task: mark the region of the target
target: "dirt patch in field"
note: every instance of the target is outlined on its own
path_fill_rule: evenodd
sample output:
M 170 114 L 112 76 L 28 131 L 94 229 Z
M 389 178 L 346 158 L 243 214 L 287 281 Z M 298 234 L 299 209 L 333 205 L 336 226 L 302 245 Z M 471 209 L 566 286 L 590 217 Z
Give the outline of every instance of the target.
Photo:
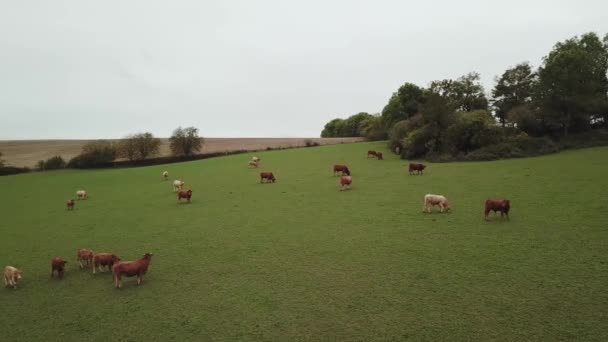
M 10 165 L 20 167 L 34 167 L 38 160 L 45 160 L 51 157 L 59 155 L 67 161 L 81 152 L 82 146 L 92 140 L 17 140 L 13 141 L 0 141 L 0 150 L 3 154 L 2 158 Z M 202 153 L 222 152 L 240 150 L 262 150 L 268 147 L 275 148 L 282 148 L 304 146 L 305 141 L 309 139 L 322 145 L 359 142 L 362 138 L 206 138 L 203 147 Z M 162 139 L 161 150 L 159 156 L 166 156 L 170 155 L 169 143 L 168 139 Z

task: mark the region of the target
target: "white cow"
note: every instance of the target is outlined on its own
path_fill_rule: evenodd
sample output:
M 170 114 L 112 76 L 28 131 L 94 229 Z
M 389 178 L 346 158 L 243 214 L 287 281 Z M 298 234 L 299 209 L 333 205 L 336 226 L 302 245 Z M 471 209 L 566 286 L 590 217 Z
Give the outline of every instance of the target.
M 76 196 L 78 200 L 84 199 L 88 199 L 88 195 L 86 191 L 84 190 L 79 190 L 77 191 L 76 192 Z
M 174 180 L 173 184 L 173 188 L 174 192 L 178 192 L 176 191 L 183 189 L 183 187 L 185 183 L 183 181 L 179 180 Z
M 162 174 L 163 179 L 166 180 L 168 179 L 169 175 L 168 171 L 164 171 Z
M 17 280 L 21 280 L 23 272 L 12 266 L 6 266 L 4 269 L 4 277 L 5 287 L 8 286 L 15 288 L 17 287 Z
M 253 162 L 258 163 L 261 159 L 256 156 L 255 155 L 252 159 Z
M 432 209 L 432 207 L 436 205 L 440 207 L 440 212 L 447 211 L 445 212 L 450 211 L 448 200 L 445 196 L 439 195 L 430 194 L 426 194 L 424 197 L 424 201 L 423 212 L 428 211 L 428 213 L 431 213 Z

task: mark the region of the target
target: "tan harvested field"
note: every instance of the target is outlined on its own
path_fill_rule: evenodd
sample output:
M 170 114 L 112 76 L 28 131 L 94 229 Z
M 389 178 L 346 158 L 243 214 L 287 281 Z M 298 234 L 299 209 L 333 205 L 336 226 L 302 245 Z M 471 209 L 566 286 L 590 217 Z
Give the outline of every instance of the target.
M 80 153 L 82 146 L 91 140 L 9 140 L 0 142 L 0 150 L 3 154 L 3 158 L 9 165 L 21 167 L 25 166 L 33 168 L 38 160 L 44 160 L 57 155 L 63 157 L 66 161 Z M 362 141 L 362 138 L 206 138 L 202 153 L 207 153 L 240 150 L 261 150 L 268 147 L 277 148 L 304 146 L 305 140 L 309 139 L 324 145 L 329 144 L 350 143 Z M 162 139 L 160 156 L 166 156 L 170 154 L 168 139 Z

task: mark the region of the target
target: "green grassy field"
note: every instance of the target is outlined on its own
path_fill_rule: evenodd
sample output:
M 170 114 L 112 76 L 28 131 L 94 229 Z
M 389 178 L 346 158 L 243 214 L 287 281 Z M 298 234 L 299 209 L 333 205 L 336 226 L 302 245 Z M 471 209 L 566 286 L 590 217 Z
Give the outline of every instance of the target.
M 365 341 L 438 340 L 523 341 L 608 341 L 608 148 L 585 149 L 537 158 L 478 163 L 430 164 L 424 176 L 409 176 L 404 162 L 385 151 L 385 161 L 365 158 L 367 149 L 385 150 L 382 143 L 361 143 L 259 153 L 263 163 L 259 170 L 246 168 L 251 154 L 145 168 L 35 173 L 0 178 L 0 264 L 19 267 L 26 273 L 17 290 L 0 290 L 0 340 L 7 341 Z M 96 274 L 79 270 L 74 256 L 78 248 L 90 248 L 98 252 L 113 252 L 130 261 L 148 251 L 154 253 L 150 269 L 139 288 L 130 277 L 121 290 L 113 289 L 110 273 Z M 482 221 L 485 198 L 509 198 L 512 202 L 511 221 Z M 427 192 L 447 195 L 453 210 L 451 214 L 422 214 L 422 198 Z M 194 191 L 192 204 L 177 204 L 169 181 L 160 181 L 164 169 Z M 347 163 L 353 173 L 353 190 L 340 192 L 330 167 L 335 163 Z M 63 281 L 50 278 L 50 260 L 54 255 L 69 259 L 69 268 Z M 65 211 L 65 203 L 80 187 L 88 191 L 91 199 L 78 202 L 74 212 Z M 278 179 L 276 184 L 259 185 L 258 171 L 272 170 Z

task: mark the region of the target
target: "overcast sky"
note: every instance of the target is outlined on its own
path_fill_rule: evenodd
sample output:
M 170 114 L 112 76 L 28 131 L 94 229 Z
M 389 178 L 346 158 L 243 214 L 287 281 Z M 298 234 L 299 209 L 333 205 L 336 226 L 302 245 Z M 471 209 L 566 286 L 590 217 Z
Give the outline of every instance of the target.
M 488 94 L 496 77 L 510 66 L 526 60 L 537 66 L 556 42 L 592 30 L 603 36 L 608 30 L 608 0 L 559 1 L 551 0 L 370 1 L 290 0 L 204 1 L 83 1 L 20 1 L 0 0 L 0 139 L 87 138 L 115 138 L 145 130 L 166 138 L 176 126 L 195 126 L 206 137 L 318 137 L 324 124 L 332 118 L 343 117 L 362 111 L 373 113 L 380 112 L 392 93 L 405 81 L 427 86 L 431 80 L 457 77 L 471 71 L 480 72 Z

